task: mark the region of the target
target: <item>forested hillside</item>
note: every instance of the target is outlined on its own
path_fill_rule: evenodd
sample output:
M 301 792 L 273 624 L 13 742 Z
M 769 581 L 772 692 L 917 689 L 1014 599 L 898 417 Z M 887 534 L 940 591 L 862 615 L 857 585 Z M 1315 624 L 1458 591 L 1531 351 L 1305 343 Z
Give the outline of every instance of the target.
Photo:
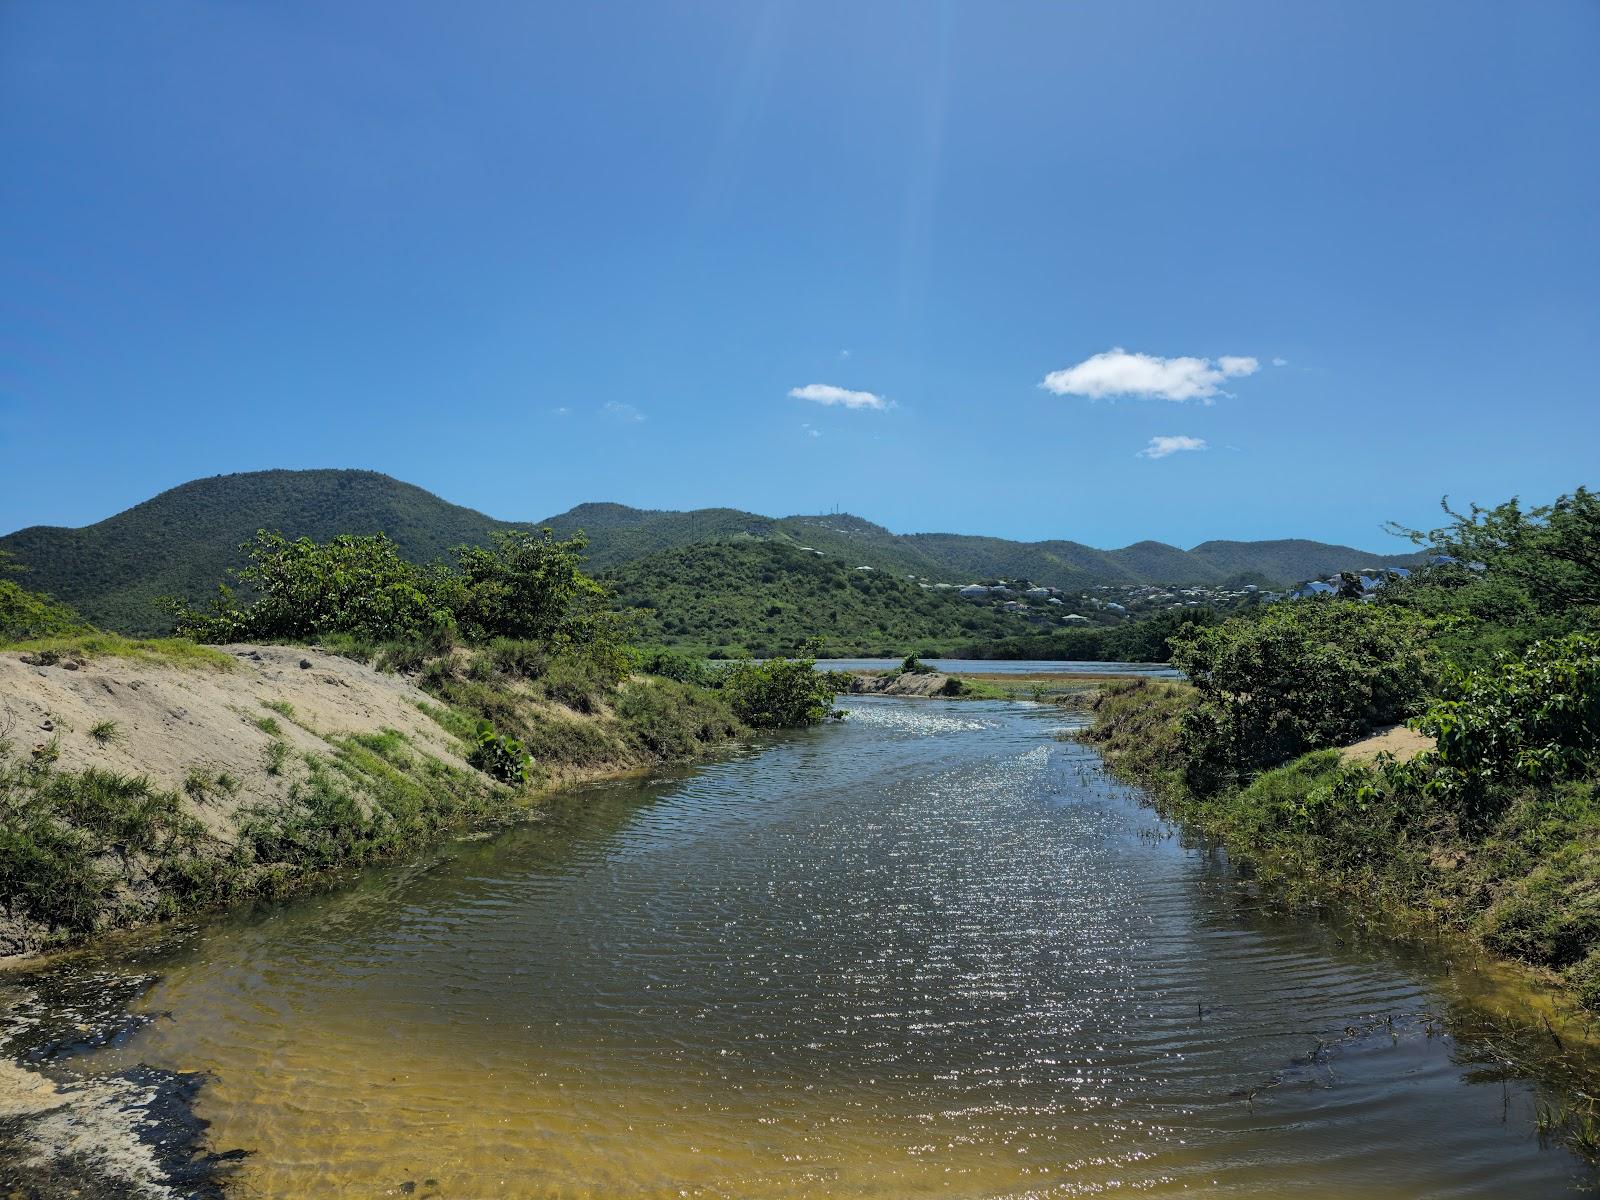
M 100 627 L 132 633 L 165 632 L 169 623 L 155 601 L 165 594 L 196 600 L 209 596 L 228 572 L 246 561 L 239 547 L 261 528 L 322 541 L 339 534 L 386 533 L 412 561 L 431 561 L 457 544 L 486 542 L 489 532 L 508 524 L 446 502 L 420 488 L 375 472 L 350 470 L 277 470 L 210 477 L 181 485 L 99 523 L 80 529 L 32 526 L 0 539 L 0 550 L 10 551 L 25 570 L 25 585 L 68 602 Z
M 900 580 L 961 583 L 984 579 L 1020 579 L 1071 590 L 1104 584 L 1186 586 L 1237 580 L 1279 585 L 1340 570 L 1412 563 L 1416 554 L 1381 556 L 1346 547 L 1307 541 L 1207 542 L 1190 552 L 1152 540 L 1110 551 L 1065 540 L 1032 542 L 945 533 L 898 534 L 854 515 L 838 513 L 773 518 L 726 507 L 677 512 L 591 502 L 542 520 L 505 521 L 448 502 L 426 491 L 375 472 L 348 470 L 277 470 L 210 477 L 182 485 L 96 524 L 78 529 L 36 526 L 0 538 L 0 546 L 27 570 L 27 586 L 67 601 L 101 627 L 133 633 L 162 632 L 169 626 L 156 600 L 166 594 L 197 602 L 212 593 L 218 580 L 243 561 L 239 547 L 261 529 L 324 540 L 340 533 L 386 533 L 412 562 L 433 561 L 460 543 L 483 543 L 493 529 L 548 524 L 564 537 L 581 529 L 589 536 L 588 563 L 597 573 L 631 567 L 621 578 L 644 585 L 647 572 L 677 569 L 664 552 L 741 541 L 787 548 L 845 571 L 864 566 Z M 884 613 L 871 620 L 840 617 L 852 638 L 880 628 L 922 629 L 931 609 L 917 615 Z M 744 613 L 746 594 L 739 591 L 723 598 L 701 593 L 696 612 Z M 876 596 L 884 604 L 924 600 L 923 589 L 911 586 Z M 729 625 L 696 631 L 694 639 L 711 645 L 726 638 Z M 773 637 L 764 621 L 742 629 L 757 642 Z M 927 636 L 938 638 L 956 630 L 942 617 Z M 947 614 L 965 613 L 950 597 L 937 598 Z M 984 640 L 1003 632 L 986 628 L 968 632 Z
M 667 551 L 612 570 L 605 577 L 637 619 L 639 641 L 723 655 L 745 652 L 758 656 L 792 652 L 813 638 L 823 638 L 823 653 L 832 656 L 899 656 L 911 651 L 947 650 L 961 644 L 1013 635 L 1036 628 L 1020 616 L 960 600 L 953 592 L 928 589 L 885 572 L 847 568 L 837 560 L 776 542 L 752 540 L 695 545 Z

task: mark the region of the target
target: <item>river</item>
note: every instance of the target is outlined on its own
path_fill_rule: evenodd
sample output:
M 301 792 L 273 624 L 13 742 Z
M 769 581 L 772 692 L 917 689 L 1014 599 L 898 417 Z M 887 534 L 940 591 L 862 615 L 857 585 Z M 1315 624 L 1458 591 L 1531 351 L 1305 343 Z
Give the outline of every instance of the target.
M 1064 715 L 1044 704 L 853 699 L 847 721 L 772 740 L 690 773 L 579 792 L 556 801 L 550 819 L 361 875 L 337 891 L 206 923 L 133 963 L 100 965 L 84 986 L 114 990 L 118 970 L 139 978 L 135 1011 L 153 1019 L 76 1060 L 76 1070 L 207 1072 L 195 1101 L 215 1147 L 248 1149 L 230 1191 L 247 1197 L 1073 1197 L 1123 1193 L 1247 1197 L 1536 1197 L 1578 1194 L 1593 1182 L 1576 1157 L 1535 1137 L 1535 1085 L 1488 1069 L 1474 1039 L 1473 995 L 1489 986 L 1469 969 L 1325 922 L 1273 911 L 1217 853 L 1186 843 L 1063 733 Z

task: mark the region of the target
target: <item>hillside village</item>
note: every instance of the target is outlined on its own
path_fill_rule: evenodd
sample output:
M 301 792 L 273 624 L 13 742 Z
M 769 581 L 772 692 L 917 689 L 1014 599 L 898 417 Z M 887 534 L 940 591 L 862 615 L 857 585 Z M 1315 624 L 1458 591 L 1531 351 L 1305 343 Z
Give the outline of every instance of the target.
M 1256 605 L 1342 593 L 1369 602 L 1388 581 L 1410 577 L 1410 570 L 1398 567 L 1370 567 L 1321 579 L 1311 579 L 1281 590 L 1250 583 L 1227 586 L 1098 585 L 1075 592 L 1022 579 L 993 579 L 961 585 L 905 576 L 924 590 L 949 591 L 975 604 L 992 606 L 1037 624 L 1073 626 L 1108 625 L 1182 608 L 1205 608 L 1225 612 Z M 856 570 L 869 571 L 874 569 L 863 565 Z

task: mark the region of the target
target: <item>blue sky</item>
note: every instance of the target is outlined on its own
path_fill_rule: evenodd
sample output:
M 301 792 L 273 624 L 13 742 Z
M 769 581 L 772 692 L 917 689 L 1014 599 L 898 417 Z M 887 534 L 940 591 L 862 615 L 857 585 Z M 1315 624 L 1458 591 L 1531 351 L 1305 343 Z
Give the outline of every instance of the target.
M 1542 498 L 1597 482 L 1600 217 L 1600 3 L 918 3 L 460 4 L 373 2 L 184 5 L 8 0 L 0 17 L 0 528 L 91 522 L 194 476 L 270 467 L 357 466 L 379 469 L 500 517 L 533 519 L 599 498 L 650 507 L 735 506 L 773 514 L 846 508 L 900 531 L 944 530 L 1117 545 L 1147 537 L 1187 545 L 1211 537 L 1312 536 L 1384 549 L 1383 520 L 1431 521 L 1438 499 Z

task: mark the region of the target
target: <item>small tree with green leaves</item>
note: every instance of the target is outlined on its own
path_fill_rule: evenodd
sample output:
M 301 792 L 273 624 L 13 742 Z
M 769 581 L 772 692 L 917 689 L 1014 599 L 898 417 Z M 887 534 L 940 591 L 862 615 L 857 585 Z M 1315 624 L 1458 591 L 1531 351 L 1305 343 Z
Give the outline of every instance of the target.
M 830 674 L 816 672 L 814 655 L 795 658 L 776 658 L 761 662 L 746 660 L 735 662 L 724 669 L 721 686 L 738 720 L 754 728 L 784 728 L 805 726 L 823 721 L 830 713 L 835 692 Z

